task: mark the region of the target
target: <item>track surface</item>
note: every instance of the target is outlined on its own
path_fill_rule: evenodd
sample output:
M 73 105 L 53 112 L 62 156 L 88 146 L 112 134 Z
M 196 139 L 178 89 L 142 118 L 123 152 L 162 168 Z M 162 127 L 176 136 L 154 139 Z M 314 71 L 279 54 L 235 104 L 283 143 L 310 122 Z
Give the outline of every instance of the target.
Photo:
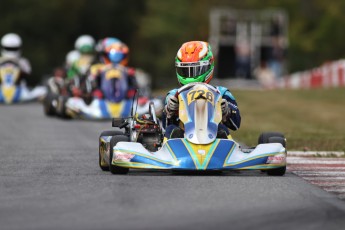
M 98 137 L 101 131 L 109 129 L 111 122 L 64 121 L 53 118 L 46 118 L 43 114 L 41 104 L 28 104 L 26 105 L 0 106 L 0 229 L 179 229 L 296 229 L 343 229 L 345 225 L 345 202 L 296 176 L 289 172 L 283 177 L 271 177 L 259 172 L 232 172 L 209 176 L 191 175 L 173 175 L 163 172 L 133 171 L 124 176 L 114 176 L 98 168 Z
M 293 156 L 290 155 L 288 158 L 289 170 L 295 174 L 301 177 L 310 183 L 320 187 L 326 191 L 333 193 L 337 195 L 339 199 L 343 199 L 345 202 L 345 160 L 344 156 L 335 158 L 329 157 L 318 157 Z

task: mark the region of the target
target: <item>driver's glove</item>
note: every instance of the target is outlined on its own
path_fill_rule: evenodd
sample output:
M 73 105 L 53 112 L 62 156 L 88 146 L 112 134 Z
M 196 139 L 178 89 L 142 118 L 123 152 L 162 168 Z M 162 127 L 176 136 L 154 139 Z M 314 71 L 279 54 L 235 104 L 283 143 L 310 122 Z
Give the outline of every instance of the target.
M 229 114 L 231 114 L 231 109 L 230 109 L 228 101 L 226 99 L 222 99 L 221 103 L 222 117 L 222 121 L 226 121 Z
M 173 95 L 169 96 L 169 97 L 167 101 L 166 110 L 165 108 L 166 112 L 167 118 L 171 118 L 174 115 L 178 114 L 179 104 L 177 97 Z

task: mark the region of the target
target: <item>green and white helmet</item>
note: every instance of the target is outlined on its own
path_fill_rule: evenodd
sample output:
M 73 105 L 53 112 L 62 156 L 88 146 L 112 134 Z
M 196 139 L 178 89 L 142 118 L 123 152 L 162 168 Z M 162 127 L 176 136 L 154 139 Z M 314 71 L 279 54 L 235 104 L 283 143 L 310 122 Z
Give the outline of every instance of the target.
M 82 35 L 78 37 L 75 43 L 75 49 L 79 51 L 81 54 L 88 53 L 93 53 L 95 48 L 95 41 L 93 37 L 89 35 Z
M 213 77 L 214 67 L 214 59 L 212 51 L 210 46 L 207 42 L 201 41 L 191 41 L 183 44 L 178 51 L 175 60 L 175 64 L 178 81 L 181 85 L 185 85 L 190 83 L 199 82 L 209 83 Z

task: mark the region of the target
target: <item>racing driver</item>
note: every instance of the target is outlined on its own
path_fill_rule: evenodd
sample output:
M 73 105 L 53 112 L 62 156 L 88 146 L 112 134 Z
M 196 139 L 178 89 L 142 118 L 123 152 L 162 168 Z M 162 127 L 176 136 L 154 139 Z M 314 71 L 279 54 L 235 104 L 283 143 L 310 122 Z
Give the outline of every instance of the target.
M 214 57 L 210 46 L 207 42 L 201 41 L 190 41 L 183 44 L 178 51 L 175 60 L 176 73 L 178 81 L 181 86 L 191 83 L 201 82 L 209 84 L 213 76 L 214 68 Z M 230 134 L 230 129 L 235 131 L 240 128 L 241 118 L 237 103 L 234 97 L 227 88 L 220 86 L 216 86 L 222 97 L 221 107 L 222 111 L 222 120 L 218 127 L 218 131 L 217 138 L 227 138 Z M 179 100 L 178 102 L 177 93 L 178 89 L 171 89 L 168 93 L 165 99 L 165 106 L 164 111 L 166 118 L 166 128 L 165 137 L 169 139 L 172 138 L 184 138 L 184 133 L 183 129 L 179 127 L 178 118 Z

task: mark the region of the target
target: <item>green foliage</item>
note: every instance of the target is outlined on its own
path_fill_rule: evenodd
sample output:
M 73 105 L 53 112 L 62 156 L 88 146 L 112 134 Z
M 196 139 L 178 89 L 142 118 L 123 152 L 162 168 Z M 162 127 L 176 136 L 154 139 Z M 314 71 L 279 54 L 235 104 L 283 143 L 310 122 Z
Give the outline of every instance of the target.
M 0 3 L 0 13 L 2 20 L 2 24 L 0 28 L 0 35 L 10 32 L 18 33 L 23 38 L 23 55 L 29 59 L 33 66 L 33 78 L 31 83 L 37 82 L 45 74 L 51 73 L 54 67 L 62 65 L 65 59 L 66 53 L 74 48 L 74 43 L 77 37 L 82 34 L 89 34 L 93 36 L 97 39 L 109 36 L 117 37 L 125 41 L 131 40 L 130 39 L 138 28 L 138 22 L 139 16 L 146 10 L 142 0 L 115 1 L 109 0 L 96 1 L 88 0 L 28 0 L 24 1 L 18 0 L 2 0 Z
M 285 9 L 289 16 L 289 41 L 288 60 L 290 72 L 301 70 L 317 66 L 326 61 L 344 58 L 345 44 L 343 40 L 345 33 L 343 26 L 345 22 L 345 15 L 342 11 L 345 7 L 345 1 L 337 0 L 312 0 L 308 1 L 292 0 L 231 0 L 176 0 L 172 1 L 150 0 L 104 0 L 100 1 L 86 0 L 0 0 L 1 25 L 0 30 L 0 36 L 9 32 L 15 32 L 21 35 L 24 41 L 24 55 L 31 59 L 34 71 L 33 82 L 37 81 L 45 74 L 50 74 L 53 68 L 63 63 L 66 53 L 72 49 L 75 39 L 82 34 L 91 34 L 97 39 L 109 36 L 118 37 L 127 43 L 131 50 L 130 64 L 148 71 L 154 78 L 154 85 L 158 87 L 177 84 L 174 68 L 174 58 L 179 47 L 184 42 L 190 40 L 208 40 L 209 34 L 209 10 L 215 7 L 226 7 L 238 9 L 259 9 L 276 8 Z

